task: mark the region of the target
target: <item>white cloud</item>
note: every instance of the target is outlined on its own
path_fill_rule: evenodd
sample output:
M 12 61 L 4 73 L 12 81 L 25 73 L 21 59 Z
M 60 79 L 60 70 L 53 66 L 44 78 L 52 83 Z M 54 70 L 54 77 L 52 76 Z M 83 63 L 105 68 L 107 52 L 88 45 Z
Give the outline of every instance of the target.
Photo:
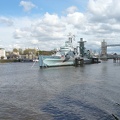
M 71 14 L 69 14 L 65 17 L 64 18 L 65 22 L 68 24 L 70 24 L 76 27 L 77 28 L 79 28 L 83 26 L 86 21 L 86 17 L 84 16 L 85 15 L 79 12 L 75 12 Z
M 103 22 L 107 22 L 113 20 L 111 21 L 116 20 L 118 20 L 116 21 L 120 20 L 120 4 L 119 0 L 89 0 L 88 6 L 89 10 L 89 14 L 90 12 L 92 16 L 92 18 L 94 21 Z
M 77 11 L 79 9 L 75 6 L 72 6 L 66 9 L 67 14 L 68 13 L 73 13 Z
M 64 36 L 66 28 L 66 26 L 64 22 L 63 21 L 62 22 L 60 17 L 57 16 L 59 15 L 53 14 L 46 13 L 45 15 L 39 18 L 32 19 L 30 18 L 22 18 L 16 19 L 18 18 L 14 18 L 15 29 L 13 33 L 13 38 L 16 39 L 17 39 L 16 44 L 21 44 L 17 42 L 19 38 L 19 42 L 20 40 L 22 44 L 23 42 L 23 46 L 21 45 L 22 47 L 27 46 L 37 45 L 39 46 L 41 42 L 45 44 L 45 43 L 48 44 L 54 41 L 55 39 L 56 41 L 54 42 L 58 44 L 65 38 Z M 51 46 L 46 48 L 47 49 L 53 49 L 53 47 L 50 47 L 54 45 L 52 43 Z
M 14 33 L 14 38 L 19 39 L 20 38 L 24 38 L 22 37 L 26 38 L 30 37 L 31 32 L 30 34 L 29 30 L 20 29 L 16 29 Z
M 27 1 L 21 1 L 20 4 L 20 6 L 23 6 L 25 12 L 26 11 L 27 12 L 36 7 L 37 6 L 32 3 Z
M 91 12 L 96 15 L 104 15 L 105 13 L 105 12 L 109 6 L 109 4 L 113 1 L 111 0 L 107 1 L 109 0 L 104 1 L 102 0 L 89 0 L 89 2 L 88 7 L 90 11 Z
M 120 19 L 120 1 L 118 0 L 112 0 L 111 4 L 109 5 L 107 13 L 110 19 L 111 18 L 115 18 L 118 22 Z
M 84 34 L 86 38 L 90 39 L 93 38 L 92 42 L 93 41 L 102 41 L 102 39 L 107 38 L 117 38 L 113 41 L 116 42 L 117 42 L 119 37 L 120 37 L 119 33 L 120 31 L 120 5 L 119 0 L 105 0 L 107 1 L 101 0 L 89 0 L 88 5 L 88 9 L 87 13 L 82 14 L 86 17 L 86 21 L 83 24 L 83 29 L 80 29 L 79 32 L 80 33 Z M 100 39 L 95 39 L 98 38 Z
M 12 47 L 15 48 L 19 48 L 22 47 L 18 44 L 13 44 Z
M 32 42 L 30 43 L 35 44 L 39 44 L 39 41 L 35 39 L 30 41 Z
M 65 29 L 65 26 L 63 22 L 59 20 L 61 19 L 56 15 L 51 15 L 47 13 L 40 19 L 42 20 L 35 23 L 37 24 L 32 25 L 32 29 L 31 27 L 32 32 L 32 36 L 35 36 L 40 38 L 44 40 L 44 39 L 48 40 L 52 40 L 58 38 L 56 39 L 61 38 L 63 37 L 62 31 L 66 30 Z
M 49 50 L 56 48 L 64 44 L 64 42 L 67 38 L 68 33 L 71 32 L 76 35 L 76 43 L 82 36 L 87 42 L 87 47 L 90 48 L 96 49 L 100 47 L 100 45 L 101 41 L 105 38 L 116 38 L 113 42 L 117 42 L 120 37 L 119 33 L 120 31 L 119 17 L 119 13 L 120 9 L 118 0 L 111 0 L 107 1 L 99 0 L 89 0 L 89 2 L 88 7 L 89 7 L 88 11 L 83 13 L 76 11 L 78 8 L 74 6 L 70 7 L 66 10 L 69 12 L 65 15 L 51 14 L 47 12 L 41 16 L 33 18 L 25 17 L 18 18 L 14 18 L 10 19 L 6 18 L 6 22 L 7 24 L 7 19 L 11 21 L 12 20 L 14 24 L 14 28 L 9 27 L 9 29 L 5 28 L 4 33 L 8 35 L 8 37 L 6 36 L 6 40 L 9 39 L 12 41 L 11 44 L 13 43 L 14 46 L 17 45 L 22 48 L 23 47 L 25 48 L 35 46 L 39 47 L 40 45 L 40 49 Z M 4 35 L 0 36 L 0 40 L 4 38 L 3 36 Z M 10 43 L 6 43 L 6 47 L 8 47 Z M 114 7 L 115 11 L 113 9 Z
M 60 24 L 60 19 L 57 14 L 53 14 L 45 13 L 45 14 L 42 19 L 41 19 L 43 23 L 48 25 L 51 26 L 55 25 L 56 26 L 60 27 L 64 24 Z
M 24 46 L 40 45 L 41 47 L 40 49 L 44 49 L 49 50 L 56 48 L 59 46 L 63 45 L 65 40 L 67 39 L 68 32 L 77 33 L 77 29 L 80 28 L 81 25 L 84 25 L 85 18 L 84 14 L 77 12 L 72 12 L 64 16 L 59 16 L 56 14 L 45 13 L 44 15 L 38 18 L 31 18 L 25 17 L 17 18 L 13 18 L 14 24 L 14 29 L 15 29 L 13 33 L 13 38 L 10 38 L 14 40 L 14 44 L 21 46 L 21 48 L 26 47 Z M 19 43 L 17 42 L 18 40 L 19 38 Z M 49 47 L 46 46 L 50 45 L 49 46 Z M 42 46 L 41 45 L 42 43 Z

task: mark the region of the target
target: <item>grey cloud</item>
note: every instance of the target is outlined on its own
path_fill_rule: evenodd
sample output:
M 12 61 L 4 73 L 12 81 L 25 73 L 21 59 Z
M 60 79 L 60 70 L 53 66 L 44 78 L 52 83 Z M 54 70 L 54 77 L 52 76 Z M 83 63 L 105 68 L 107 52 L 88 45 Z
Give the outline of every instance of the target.
M 0 23 L 8 26 L 13 26 L 14 23 L 13 22 L 11 19 L 3 17 L 0 17 Z
M 101 29 L 105 30 L 106 31 L 108 32 L 106 33 L 120 33 L 120 25 L 114 24 L 110 25 L 112 24 L 102 24 L 101 27 Z
M 119 0 L 111 0 L 107 1 L 99 0 L 89 0 L 88 6 L 90 17 L 91 21 L 96 22 L 106 23 L 107 22 L 114 19 L 115 20 L 118 22 L 120 21 L 120 4 Z

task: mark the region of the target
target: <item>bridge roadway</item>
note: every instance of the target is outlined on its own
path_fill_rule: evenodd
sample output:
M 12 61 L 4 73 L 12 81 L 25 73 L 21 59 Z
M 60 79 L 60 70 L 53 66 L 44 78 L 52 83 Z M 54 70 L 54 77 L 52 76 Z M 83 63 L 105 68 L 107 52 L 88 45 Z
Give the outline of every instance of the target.
M 112 45 L 107 45 L 107 47 L 112 46 L 120 46 L 120 44 L 110 44 Z

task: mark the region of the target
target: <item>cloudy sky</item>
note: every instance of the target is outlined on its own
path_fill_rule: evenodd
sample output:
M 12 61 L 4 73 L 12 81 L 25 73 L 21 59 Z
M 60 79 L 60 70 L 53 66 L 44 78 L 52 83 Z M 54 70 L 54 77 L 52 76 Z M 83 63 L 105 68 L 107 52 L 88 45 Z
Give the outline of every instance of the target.
M 74 44 L 75 46 L 81 37 L 86 41 L 86 48 L 94 50 L 100 50 L 101 40 L 102 42 L 104 38 L 107 42 L 107 44 L 116 44 L 120 43 L 120 4 L 119 0 L 11 0 L 13 1 L 7 0 L 0 0 L 0 48 L 5 48 L 6 50 L 10 50 L 14 48 L 38 48 L 41 50 L 51 50 L 59 47 L 64 44 L 64 41 L 67 40 L 67 36 L 70 32 L 76 36 L 75 39 Z M 120 51 L 120 47 L 108 47 L 109 52 L 116 51 Z

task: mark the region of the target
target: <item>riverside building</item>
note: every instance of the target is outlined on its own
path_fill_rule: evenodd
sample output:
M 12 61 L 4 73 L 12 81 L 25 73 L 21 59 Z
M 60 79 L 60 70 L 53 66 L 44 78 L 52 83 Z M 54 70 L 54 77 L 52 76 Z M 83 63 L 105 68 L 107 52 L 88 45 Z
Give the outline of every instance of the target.
M 4 48 L 0 48 L 0 59 L 5 59 L 6 58 L 5 49 Z

